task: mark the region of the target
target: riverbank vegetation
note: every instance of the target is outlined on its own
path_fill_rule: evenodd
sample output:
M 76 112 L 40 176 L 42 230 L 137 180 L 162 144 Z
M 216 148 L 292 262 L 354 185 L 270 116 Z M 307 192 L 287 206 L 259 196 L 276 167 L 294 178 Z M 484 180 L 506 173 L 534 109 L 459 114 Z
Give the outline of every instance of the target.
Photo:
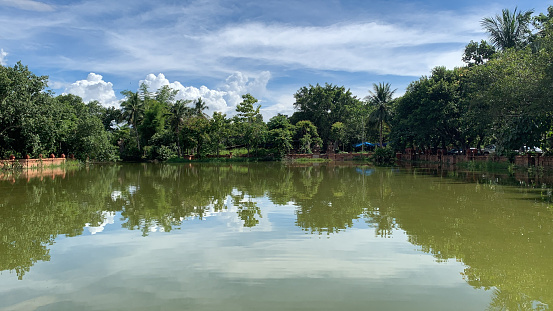
M 550 154 L 553 148 L 553 5 L 546 14 L 506 9 L 496 16 L 482 19 L 481 25 L 490 34 L 490 41 L 469 42 L 462 57 L 467 66 L 451 69 L 439 67 L 409 85 L 404 95 L 393 99 L 394 90 L 389 83 L 373 84 L 365 99 L 356 98 L 346 87 L 329 84 L 304 86 L 295 93 L 295 113 L 289 116 L 279 114 L 264 122 L 258 102 L 251 94 L 244 94 L 232 117 L 217 111 L 208 116 L 206 103 L 200 98 L 193 100 L 176 100 L 176 91 L 166 86 L 152 91 L 144 84 L 136 91 L 124 90 L 120 108 L 107 108 L 97 101 L 86 103 L 79 97 L 71 94 L 56 95 L 47 89 L 47 76 L 37 76 L 21 63 L 11 67 L 0 66 L 0 158 L 29 156 L 36 157 L 41 154 L 74 154 L 77 159 L 103 161 L 131 161 L 183 159 L 186 154 L 201 160 L 209 155 L 231 154 L 260 159 L 280 159 L 290 152 L 303 153 L 353 151 L 355 144 L 371 141 L 381 147 L 388 142 L 389 151 L 379 151 L 378 158 L 409 147 L 425 149 L 451 148 L 462 149 L 493 143 L 497 145 L 497 152 L 505 154 L 526 146 L 538 146 Z M 364 143 L 356 151 L 366 149 Z

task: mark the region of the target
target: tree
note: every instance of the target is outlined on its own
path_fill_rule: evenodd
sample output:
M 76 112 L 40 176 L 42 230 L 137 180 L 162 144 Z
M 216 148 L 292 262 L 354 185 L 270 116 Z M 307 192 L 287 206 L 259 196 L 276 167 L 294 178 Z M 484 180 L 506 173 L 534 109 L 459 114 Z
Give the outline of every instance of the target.
M 167 105 L 163 103 L 156 100 L 149 100 L 147 107 L 144 111 L 143 118 L 141 124 L 137 127 L 141 135 L 141 139 L 147 144 L 149 144 L 149 140 L 157 133 L 161 134 L 166 128 L 166 119 L 169 114 Z
M 99 118 L 95 116 L 88 115 L 80 117 L 76 130 L 76 134 L 73 139 L 73 151 L 79 159 L 84 160 L 88 157 L 91 159 L 98 161 L 115 161 L 120 158 L 116 155 L 116 147 L 111 144 L 111 133 L 107 132 Z
M 301 153 L 312 153 L 313 148 L 317 146 L 322 146 L 322 141 L 317 132 L 317 128 L 311 121 L 307 120 L 303 120 L 296 124 L 296 136 L 299 142 L 299 148 Z
M 109 108 L 104 108 L 101 110 L 100 119 L 101 119 L 105 129 L 107 131 L 113 132 L 116 129 L 112 126 L 118 124 L 123 121 L 122 120 L 122 113 L 120 109 L 113 107 L 107 107 Z
M 492 45 L 498 49 L 503 51 L 512 48 L 520 48 L 526 46 L 531 32 L 529 27 L 533 10 L 519 12 L 516 7 L 512 13 L 507 9 L 502 9 L 502 15 L 498 14 L 494 17 L 486 17 L 481 22 L 482 27 L 489 33 Z
M 391 118 L 391 108 L 392 96 L 397 89 L 391 90 L 391 85 L 388 83 L 381 83 L 377 84 L 373 83 L 373 91 L 369 91 L 370 95 L 366 97 L 370 105 L 372 105 L 374 110 L 370 113 L 369 118 L 369 122 L 378 125 L 379 131 L 380 143 L 380 147 L 383 147 L 383 127 L 385 123 L 389 125 Z
M 266 124 L 263 122 L 261 114 L 259 112 L 262 105 L 258 105 L 255 109 L 254 105 L 259 101 L 249 93 L 242 96 L 243 101 L 237 105 L 236 110 L 239 113 L 234 117 L 235 125 L 237 128 L 237 132 L 242 142 L 246 147 L 248 155 L 249 156 L 251 148 L 260 145 L 264 140 L 266 132 Z
M 467 135 L 461 130 L 471 126 L 461 127 L 461 119 L 464 111 L 460 99 L 462 86 L 461 77 L 465 74 L 465 69 L 448 70 L 444 67 L 437 67 L 433 69 L 430 77 L 423 76 L 417 81 L 412 82 L 408 87 L 405 94 L 398 100 L 394 110 L 393 126 L 390 135 L 396 149 L 401 149 L 411 146 L 416 146 L 430 148 L 436 148 L 441 145 L 443 149 L 450 144 L 465 146 L 472 143 L 473 137 Z M 476 68 L 484 66 L 476 66 Z
M 204 114 L 204 110 L 208 109 L 208 108 L 206 104 L 200 97 L 195 101 L 194 102 L 194 107 L 193 109 L 196 116 L 202 117 L 207 119 L 208 117 L 208 116 L 205 112 Z
M 331 129 L 331 133 L 330 138 L 333 140 L 334 144 L 333 146 L 334 150 L 338 149 L 341 143 L 343 143 L 346 137 L 346 129 L 343 122 L 336 122 L 332 125 Z
M 211 141 L 210 132 L 210 122 L 206 117 L 194 115 L 186 120 L 186 123 L 184 129 L 185 140 L 188 146 L 196 150 L 196 154 L 200 157 L 203 157 L 206 153 L 206 148 Z
M 293 147 L 292 143 L 293 139 L 294 126 L 290 122 L 286 115 L 278 114 L 270 119 L 267 124 L 269 132 L 269 140 L 271 144 L 272 142 L 274 152 L 280 157 L 282 157 L 288 153 Z
M 489 130 L 492 137 L 496 140 L 499 151 L 517 149 L 524 145 L 531 146 L 537 146 L 541 144 L 545 132 L 551 128 L 551 118 L 553 111 L 551 104 L 551 68 L 551 54 L 546 50 L 536 54 L 529 49 L 505 51 L 500 57 L 489 62 L 484 66 L 478 66 L 472 69 L 469 76 L 470 86 L 469 100 L 471 109 L 475 109 L 490 122 Z
M 330 137 L 330 130 L 332 125 L 336 122 L 346 122 L 353 114 L 354 108 L 360 105 L 360 100 L 353 96 L 349 89 L 347 90 L 343 87 L 335 86 L 331 84 L 325 84 L 324 88 L 318 84 L 314 86 L 303 87 L 294 94 L 295 99 L 294 108 L 298 111 L 290 118 L 293 124 L 303 120 L 308 120 L 312 122 L 319 131 L 320 137 L 326 145 Z
M 127 98 L 121 103 L 122 113 L 123 119 L 127 121 L 131 125 L 135 135 L 138 151 L 140 151 L 140 139 L 138 129 L 139 122 L 142 120 L 145 108 L 144 101 L 140 99 L 139 93 L 126 90 L 120 93 Z
M 369 137 L 376 139 L 378 138 L 378 133 L 372 137 L 371 136 L 369 131 L 374 128 L 369 126 L 368 122 L 370 111 L 371 111 L 368 103 L 360 101 L 360 104 L 353 108 L 351 116 L 343 122 L 346 129 L 347 136 L 346 140 L 352 143 L 366 142 Z M 362 145 L 362 153 L 364 150 L 364 145 Z
M 193 110 L 187 105 L 192 101 L 188 100 L 178 100 L 170 106 L 170 125 L 175 135 L 177 143 L 177 147 L 178 157 L 182 156 L 181 139 L 181 131 L 185 124 L 186 119 L 192 115 Z
M 226 118 L 226 114 L 218 112 L 214 112 L 212 117 L 210 120 L 210 131 L 211 141 L 217 155 L 221 154 L 220 153 L 220 149 L 225 147 L 230 135 L 230 120 Z
M 464 54 L 462 58 L 463 62 L 467 63 L 469 67 L 476 65 L 481 65 L 485 63 L 493 57 L 496 52 L 495 48 L 487 43 L 488 42 L 483 40 L 479 43 L 472 41 L 468 44 L 465 48 Z
M 58 131 L 55 124 L 58 117 L 56 114 L 59 109 L 55 104 L 50 92 L 45 91 L 47 84 L 48 76 L 35 76 L 26 66 L 19 62 L 13 67 L 5 67 L 0 65 L 0 158 L 13 154 L 19 157 L 29 154 L 36 156 L 41 153 L 45 154 L 57 151 L 55 140 Z
M 173 103 L 178 92 L 178 90 L 174 90 L 169 87 L 168 85 L 164 85 L 159 90 L 158 88 L 157 93 L 154 99 L 165 104 L 169 104 Z

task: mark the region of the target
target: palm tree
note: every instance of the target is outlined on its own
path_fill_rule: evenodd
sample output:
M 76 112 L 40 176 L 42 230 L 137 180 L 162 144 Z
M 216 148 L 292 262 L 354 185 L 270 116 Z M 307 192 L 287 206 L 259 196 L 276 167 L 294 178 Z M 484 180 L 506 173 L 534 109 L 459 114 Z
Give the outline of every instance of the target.
M 373 83 L 373 91 L 369 90 L 370 95 L 365 98 L 374 109 L 369 116 L 369 122 L 378 125 L 379 129 L 380 147 L 383 147 L 383 123 L 389 123 L 391 117 L 391 109 L 390 105 L 392 101 L 392 97 L 396 90 L 397 89 L 391 90 L 391 85 L 388 83 L 381 83 L 377 84 Z
M 140 98 L 138 92 L 127 91 L 120 92 L 125 96 L 126 96 L 126 100 L 121 103 L 123 117 L 132 127 L 136 134 L 136 137 L 138 150 L 140 150 L 140 144 L 138 131 L 137 126 L 143 116 L 144 108 L 144 102 Z
M 205 118 L 208 118 L 208 116 L 205 112 L 204 114 L 204 110 L 208 109 L 208 108 L 206 104 L 204 101 L 203 102 L 200 96 L 194 103 L 194 111 L 197 116 Z
M 534 11 L 530 10 L 523 12 L 517 11 L 516 7 L 512 13 L 507 9 L 502 9 L 502 15 L 498 14 L 494 17 L 489 17 L 482 19 L 481 24 L 484 29 L 489 33 L 492 45 L 501 50 L 505 50 L 511 48 L 522 47 L 527 44 L 528 35 L 530 34 L 530 28 L 531 16 Z
M 171 119 L 171 126 L 174 130 L 177 137 L 177 145 L 179 156 L 181 156 L 180 137 L 180 131 L 181 131 L 186 119 L 190 117 L 193 113 L 193 108 L 186 106 L 192 101 L 188 100 L 178 100 L 170 107 Z

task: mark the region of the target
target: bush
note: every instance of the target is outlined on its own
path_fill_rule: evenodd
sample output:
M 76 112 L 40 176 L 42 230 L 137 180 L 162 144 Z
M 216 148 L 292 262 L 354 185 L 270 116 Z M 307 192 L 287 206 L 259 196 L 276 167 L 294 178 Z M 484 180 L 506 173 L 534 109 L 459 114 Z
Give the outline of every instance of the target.
M 395 154 L 394 150 L 388 147 L 384 148 L 377 148 L 373 154 L 371 158 L 372 161 L 375 165 L 380 166 L 390 166 L 395 164 Z
M 157 159 L 161 161 L 166 161 L 169 159 L 177 157 L 176 147 L 174 146 L 168 146 L 162 145 L 161 147 L 157 148 L 157 152 L 156 159 Z

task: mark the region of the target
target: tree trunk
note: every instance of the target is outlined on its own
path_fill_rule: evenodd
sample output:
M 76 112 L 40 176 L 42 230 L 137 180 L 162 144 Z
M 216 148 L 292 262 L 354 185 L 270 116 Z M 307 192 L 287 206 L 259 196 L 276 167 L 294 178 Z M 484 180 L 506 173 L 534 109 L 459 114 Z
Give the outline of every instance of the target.
M 383 133 L 382 135 L 383 129 L 383 123 L 381 120 L 380 125 L 380 147 L 383 148 Z

